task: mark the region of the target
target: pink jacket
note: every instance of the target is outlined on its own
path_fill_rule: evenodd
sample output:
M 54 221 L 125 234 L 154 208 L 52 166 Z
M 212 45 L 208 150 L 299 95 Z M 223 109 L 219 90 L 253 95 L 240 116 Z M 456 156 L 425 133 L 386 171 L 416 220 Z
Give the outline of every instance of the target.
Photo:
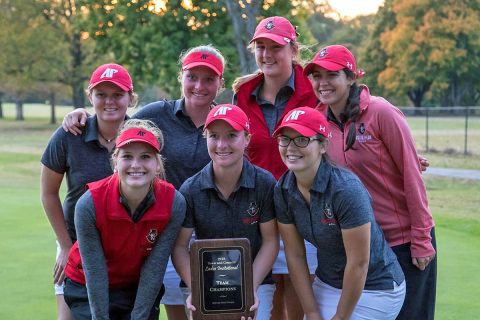
M 356 141 L 351 149 L 345 152 L 345 142 L 348 131 L 349 121 L 345 125 L 345 135 L 335 121 L 329 121 L 331 134 L 330 143 L 328 147 L 328 154 L 336 164 L 347 167 L 357 175 L 367 188 L 373 199 L 373 208 L 376 219 L 381 227 L 390 246 L 395 246 L 411 242 L 411 251 L 412 257 L 425 257 L 435 254 L 431 241 L 430 231 L 434 226 L 434 222 L 428 206 L 428 202 L 414 141 L 403 113 L 397 108 L 381 97 L 371 96 L 366 86 L 360 96 L 360 105 L 361 113 L 356 122 Z M 326 105 L 320 104 L 316 108 L 324 113 L 328 110 Z

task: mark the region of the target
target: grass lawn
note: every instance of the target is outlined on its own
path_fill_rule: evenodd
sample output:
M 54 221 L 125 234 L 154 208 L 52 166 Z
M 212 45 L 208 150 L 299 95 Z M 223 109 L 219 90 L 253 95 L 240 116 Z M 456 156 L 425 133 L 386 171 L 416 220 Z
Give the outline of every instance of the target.
M 56 126 L 48 125 L 48 111 L 42 113 L 41 106 L 27 106 L 25 112 L 26 122 L 14 122 L 7 112 L 8 120 L 0 120 L 0 216 L 1 222 L 0 227 L 0 294 L 2 300 L 0 304 L 0 319 L 55 319 L 55 305 L 52 283 L 52 272 L 55 248 L 53 233 L 43 212 L 39 198 L 39 159 L 46 143 Z M 432 211 L 436 221 L 436 230 L 439 262 L 437 298 L 437 319 L 475 319 L 480 308 L 480 294 L 478 264 L 480 253 L 480 182 L 442 178 L 427 176 L 426 182 Z M 467 157 L 460 161 L 456 160 L 449 164 L 458 164 L 464 162 L 468 167 L 480 169 L 477 157 Z M 439 166 L 436 161 L 428 155 L 433 166 Z M 57 108 L 68 112 L 71 108 Z M 162 320 L 167 318 L 162 310 Z M 61 111 L 56 113 L 60 117 Z

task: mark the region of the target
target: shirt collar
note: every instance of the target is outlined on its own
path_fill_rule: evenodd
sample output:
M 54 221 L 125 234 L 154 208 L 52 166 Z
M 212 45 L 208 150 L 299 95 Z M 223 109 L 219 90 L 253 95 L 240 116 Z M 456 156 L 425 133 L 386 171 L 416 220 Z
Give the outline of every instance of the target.
M 312 186 L 310 189 L 320 193 L 324 193 L 327 188 L 332 169 L 332 165 L 323 159 L 318 169 Z M 298 189 L 296 182 L 296 177 L 292 171 L 288 171 L 283 184 L 283 189 L 289 190 L 292 195 L 293 191 Z
M 238 187 L 249 188 L 255 188 L 255 169 L 253 165 L 247 160 L 243 158 L 243 163 L 242 172 L 239 178 Z M 211 160 L 204 169 L 202 169 L 199 183 L 201 190 L 208 189 L 216 189 L 216 186 L 214 182 L 213 166 L 213 162 Z
M 293 93 L 295 90 L 295 75 L 294 68 L 292 68 L 292 72 L 284 87 L 282 87 L 282 89 L 287 87 L 291 89 Z M 262 80 L 252 92 L 251 95 L 258 99 L 260 90 L 263 86 L 265 80 L 263 78 Z
M 98 136 L 97 118 L 97 114 L 92 116 L 88 117 L 86 122 L 85 131 L 84 141 L 87 142 L 95 141 L 99 141 Z

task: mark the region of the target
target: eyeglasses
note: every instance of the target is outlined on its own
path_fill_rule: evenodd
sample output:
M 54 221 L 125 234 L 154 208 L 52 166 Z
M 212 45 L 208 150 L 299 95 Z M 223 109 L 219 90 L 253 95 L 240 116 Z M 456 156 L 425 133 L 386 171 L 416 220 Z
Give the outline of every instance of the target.
M 281 135 L 277 137 L 277 139 L 278 145 L 282 147 L 288 147 L 292 140 L 294 143 L 294 145 L 300 148 L 304 148 L 308 146 L 310 142 L 315 140 L 319 140 L 321 139 L 302 136 L 300 136 L 293 138 L 288 137 L 288 136 Z

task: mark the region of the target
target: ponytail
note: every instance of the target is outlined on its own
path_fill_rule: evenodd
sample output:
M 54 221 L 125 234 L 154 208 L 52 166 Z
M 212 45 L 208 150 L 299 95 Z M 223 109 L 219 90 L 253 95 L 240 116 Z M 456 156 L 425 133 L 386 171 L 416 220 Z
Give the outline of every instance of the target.
M 340 115 L 340 119 L 342 123 L 351 122 L 349 126 L 346 141 L 345 151 L 348 151 L 350 149 L 354 149 L 353 146 L 356 140 L 356 129 L 355 125 L 358 118 L 360 114 L 360 95 L 364 87 L 358 85 L 355 81 L 350 88 L 349 95 L 346 106 L 344 110 Z M 348 78 L 355 79 L 355 74 L 349 69 L 345 68 L 344 70 Z

